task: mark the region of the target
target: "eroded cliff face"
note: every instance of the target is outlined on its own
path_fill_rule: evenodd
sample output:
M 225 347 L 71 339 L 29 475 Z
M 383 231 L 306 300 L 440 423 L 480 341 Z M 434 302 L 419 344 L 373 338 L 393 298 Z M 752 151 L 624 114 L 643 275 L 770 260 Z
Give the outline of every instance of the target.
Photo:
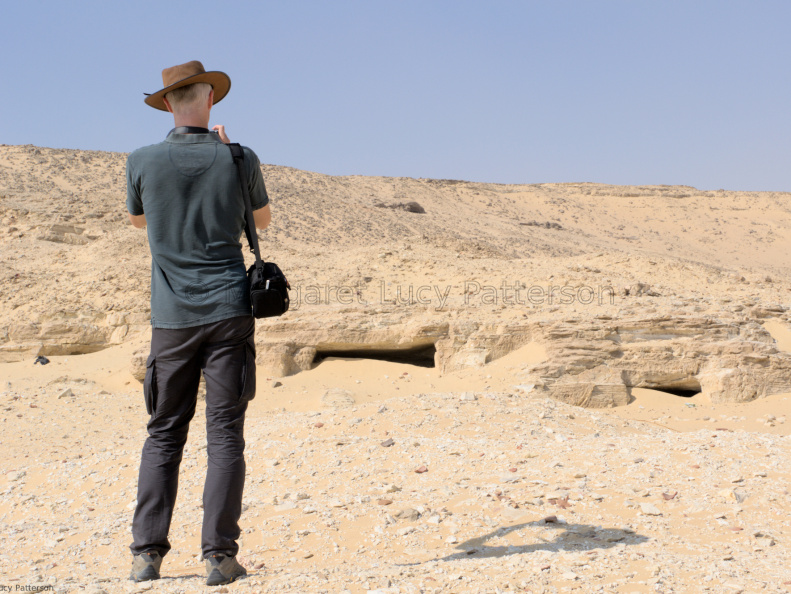
M 527 320 L 520 322 L 430 320 L 381 313 L 379 319 L 346 316 L 335 319 L 286 321 L 268 325 L 258 343 L 258 362 L 273 375 L 288 375 L 311 368 L 321 354 L 408 360 L 412 356 L 417 364 L 425 363 L 426 353 L 433 353 L 433 365 L 445 373 L 471 367 L 481 367 L 529 343 L 542 346 L 546 354 L 544 362 L 513 370 L 518 389 L 539 391 L 566 403 L 591 407 L 611 407 L 629 403 L 629 387 L 653 388 L 682 393 L 706 392 L 713 401 L 743 402 L 773 394 L 791 391 L 791 355 L 780 351 L 769 333 L 758 322 L 742 317 L 728 318 L 665 316 L 611 318 L 605 315 L 593 320 Z
M 791 390 L 789 358 L 763 326 L 767 320 L 787 326 L 791 237 L 787 194 L 701 191 L 686 187 L 621 187 L 591 184 L 549 184 L 510 186 L 453 181 L 329 176 L 274 166 L 263 167 L 274 210 L 272 227 L 260 235 L 264 256 L 279 262 L 294 287 L 292 310 L 281 318 L 258 321 L 258 363 L 271 377 L 292 375 L 311 368 L 325 357 L 377 357 L 435 366 L 443 374 L 484 366 L 530 343 L 543 348 L 544 359 L 512 366 L 513 391 L 530 391 L 580 406 L 608 407 L 627 403 L 633 386 L 706 393 L 715 401 L 740 402 Z M 148 307 L 150 263 L 146 234 L 129 226 L 125 209 L 124 154 L 0 146 L 0 304 L 0 362 L 32 360 L 38 355 L 84 354 L 125 342 L 145 343 L 150 332 Z M 145 345 L 132 362 L 139 377 Z

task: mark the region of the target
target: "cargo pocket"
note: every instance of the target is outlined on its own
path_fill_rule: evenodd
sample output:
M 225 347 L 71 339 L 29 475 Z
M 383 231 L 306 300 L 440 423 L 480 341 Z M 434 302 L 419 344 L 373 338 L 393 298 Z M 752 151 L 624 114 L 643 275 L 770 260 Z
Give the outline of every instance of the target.
M 244 353 L 244 357 L 242 369 L 242 376 L 240 401 L 250 401 L 255 397 L 256 387 L 256 367 L 255 358 L 256 360 L 255 346 L 251 339 L 245 342 Z
M 146 365 L 146 371 L 143 388 L 146 410 L 149 415 L 153 416 L 156 409 L 157 401 L 156 361 L 155 355 L 150 355 L 147 360 Z

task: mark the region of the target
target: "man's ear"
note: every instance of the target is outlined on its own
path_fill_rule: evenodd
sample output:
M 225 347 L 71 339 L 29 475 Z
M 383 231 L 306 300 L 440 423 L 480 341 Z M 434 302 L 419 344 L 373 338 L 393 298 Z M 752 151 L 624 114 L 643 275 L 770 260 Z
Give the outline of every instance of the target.
M 210 111 L 212 107 L 214 102 L 214 100 L 213 102 L 214 96 L 214 94 L 213 87 L 210 91 L 208 98 L 208 107 Z
M 165 96 L 164 98 L 163 96 L 163 101 L 167 109 L 170 113 L 174 113 L 171 105 Z

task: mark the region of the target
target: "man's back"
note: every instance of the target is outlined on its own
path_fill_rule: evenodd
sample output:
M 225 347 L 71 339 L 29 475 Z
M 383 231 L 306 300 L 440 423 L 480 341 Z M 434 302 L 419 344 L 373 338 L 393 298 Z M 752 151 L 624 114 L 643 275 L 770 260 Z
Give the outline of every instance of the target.
M 240 240 L 244 225 L 244 208 L 237 172 L 228 147 L 213 133 L 185 134 L 171 133 L 164 142 L 139 149 L 130 155 L 127 162 L 127 208 L 132 215 L 145 214 L 152 257 L 151 300 L 152 326 L 162 328 L 182 328 L 200 325 L 240 315 L 249 315 L 250 306 Z M 256 154 L 245 148 L 245 162 L 253 209 L 262 208 L 268 201 Z

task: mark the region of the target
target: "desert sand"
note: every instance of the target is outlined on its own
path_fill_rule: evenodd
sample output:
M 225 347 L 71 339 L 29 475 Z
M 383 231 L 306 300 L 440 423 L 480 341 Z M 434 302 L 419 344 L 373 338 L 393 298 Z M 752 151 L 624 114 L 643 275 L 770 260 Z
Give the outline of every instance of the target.
M 258 321 L 258 389 L 246 425 L 248 471 L 240 559 L 251 575 L 227 587 L 208 589 L 199 553 L 202 484 L 205 473 L 205 432 L 200 401 L 181 468 L 179 499 L 160 581 L 136 585 L 128 580 L 138 460 L 146 432 L 138 359 L 147 347 L 150 261 L 145 232 L 130 227 L 125 211 L 124 154 L 0 145 L 0 404 L 3 424 L 0 475 L 0 588 L 46 587 L 59 592 L 624 592 L 786 592 L 791 590 L 791 438 L 791 385 L 791 322 L 787 308 L 791 259 L 791 194 L 579 183 L 512 186 L 451 180 L 335 177 L 271 165 L 262 166 L 272 202 L 273 226 L 260 234 L 263 250 L 282 267 L 294 287 L 294 308 L 280 319 Z M 600 302 L 515 300 L 505 287 L 611 288 Z M 583 400 L 573 390 L 590 385 Z

